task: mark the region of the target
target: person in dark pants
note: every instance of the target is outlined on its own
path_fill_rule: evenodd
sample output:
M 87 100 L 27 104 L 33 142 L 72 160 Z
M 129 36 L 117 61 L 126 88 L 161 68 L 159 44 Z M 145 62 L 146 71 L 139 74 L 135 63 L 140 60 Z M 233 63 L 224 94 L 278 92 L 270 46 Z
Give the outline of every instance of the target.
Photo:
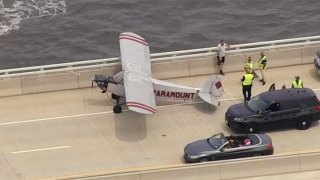
M 242 80 L 242 91 L 244 96 L 244 100 L 245 102 L 250 100 L 251 98 L 251 94 L 252 84 L 254 79 L 254 75 L 252 73 L 248 72 L 246 72 L 246 74 L 242 77 L 241 82 Z
M 227 48 L 231 47 L 227 44 L 226 44 L 224 40 L 221 40 L 217 47 L 217 61 L 218 59 L 217 64 L 218 65 L 220 72 L 219 70 L 219 74 L 224 75 L 223 70 L 223 66 L 225 62 L 225 54 L 226 48 Z

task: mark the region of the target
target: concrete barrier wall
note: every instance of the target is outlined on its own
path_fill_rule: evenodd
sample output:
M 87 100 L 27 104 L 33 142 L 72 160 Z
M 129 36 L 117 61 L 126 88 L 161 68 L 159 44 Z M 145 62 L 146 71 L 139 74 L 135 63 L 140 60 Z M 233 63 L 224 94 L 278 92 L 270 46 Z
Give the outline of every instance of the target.
M 320 168 L 320 153 L 312 153 L 314 154 L 309 154 L 301 157 L 300 159 L 301 169 L 302 171 L 319 170 Z
M 102 176 L 108 179 L 117 180 L 137 179 L 142 180 L 150 180 L 148 179 L 157 180 L 163 179 L 170 180 L 187 180 L 210 179 L 210 180 L 217 179 L 229 179 L 253 177 L 261 176 L 278 174 L 291 173 L 314 170 L 320 170 L 320 154 L 318 151 L 317 153 L 297 154 L 293 155 L 279 156 L 270 156 L 263 158 L 262 157 L 258 158 L 240 159 L 236 161 L 232 160 L 227 161 L 222 163 L 211 163 L 191 165 L 183 165 L 180 167 L 168 169 L 149 170 L 141 172 L 127 173 L 116 175 L 110 175 Z
M 152 64 L 152 73 L 154 78 L 161 79 L 172 78 L 176 77 L 189 76 L 189 62 L 191 61 L 171 61 L 173 62 L 169 62 Z
M 36 93 L 40 92 L 53 91 L 70 89 L 74 89 L 79 88 L 78 83 L 79 73 L 77 72 L 70 72 L 68 73 L 59 74 L 51 75 L 43 75 L 35 77 L 31 77 L 23 78 L 21 80 L 21 84 L 22 94 Z
M 89 87 L 93 85 L 92 84 L 91 81 L 95 74 L 97 74 L 110 75 L 110 76 L 115 74 L 120 71 L 121 71 L 121 67 L 120 66 L 116 66 L 114 67 L 106 68 L 94 70 L 81 71 L 79 74 L 79 88 Z
M 195 175 L 199 175 L 199 169 L 195 168 L 191 168 L 193 169 L 184 169 L 168 170 L 167 172 L 161 171 L 148 173 L 141 175 L 141 180 L 165 180 L 173 180 L 178 179 L 189 180 L 193 180 L 195 179 Z M 209 173 L 212 174 L 217 173 L 213 171 L 213 172 Z
M 228 163 L 221 166 L 221 179 L 226 179 L 259 176 L 271 174 L 285 173 L 296 172 L 300 171 L 299 157 L 298 156 L 294 156 L 292 157 L 282 157 L 266 159 L 248 161 L 246 162 L 242 162 Z
M 315 58 L 316 57 L 315 52 L 319 50 L 320 50 L 320 46 L 315 46 L 311 47 L 306 47 L 302 48 L 301 57 L 302 55 L 301 59 L 302 57 L 302 63 L 313 63 L 313 61 Z
M 20 78 L 17 78 L 13 79 L 6 79 L 0 80 L 0 97 L 7 96 L 18 95 L 22 94 L 22 87 L 21 80 Z
M 204 56 L 192 61 L 189 61 L 190 76 L 200 75 L 207 74 L 217 73 L 218 72 L 217 65 L 216 67 L 217 60 L 215 56 L 207 57 Z
M 138 174 L 129 176 L 125 175 L 111 176 L 108 177 L 108 180 L 141 180 L 140 175 Z M 104 180 L 107 178 L 103 177 L 101 178 L 93 178 L 96 180 L 101 180 L 99 179 Z
M 42 92 L 89 87 L 91 86 L 91 80 L 94 74 L 103 74 L 112 75 L 121 70 L 120 64 L 115 66 L 101 69 L 95 69 L 76 72 L 66 72 L 58 74 L 52 74 L 29 77 L 23 77 L 0 80 L 0 85 L 2 85 L 0 92 L 0 97 L 7 96 Z M 210 74 L 214 74 L 218 72 L 218 69 L 216 55 L 210 55 L 203 54 L 196 58 L 181 59 L 173 60 L 169 62 L 160 62 L 152 63 L 152 67 L 153 77 L 159 79 L 176 78 L 181 77 L 201 75 Z M 319 45 L 315 46 L 276 50 L 266 51 L 268 62 L 268 68 L 302 64 L 308 63 L 312 63 L 316 52 L 320 47 Z M 243 67 L 248 56 L 252 56 L 254 64 L 254 68 L 258 68 L 259 52 L 250 52 L 244 53 L 232 53 L 227 56 L 223 71 L 228 72 L 243 71 Z
M 302 64 L 301 53 L 301 48 L 297 49 L 283 50 L 277 50 L 266 52 L 267 58 L 267 68 L 278 67 L 285 66 Z

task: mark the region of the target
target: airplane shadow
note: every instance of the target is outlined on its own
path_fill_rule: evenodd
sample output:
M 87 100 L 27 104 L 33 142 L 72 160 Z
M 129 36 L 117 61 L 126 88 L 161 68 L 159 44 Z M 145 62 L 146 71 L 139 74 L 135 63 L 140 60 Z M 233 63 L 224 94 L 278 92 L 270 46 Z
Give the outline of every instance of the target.
M 130 111 L 126 111 L 119 114 L 115 114 L 114 122 L 115 134 L 118 139 L 122 141 L 129 142 L 134 142 L 142 140 L 146 138 L 147 136 L 147 132 L 146 115 Z
M 85 102 L 86 104 L 94 106 L 107 106 L 105 105 L 109 106 L 113 106 L 116 104 L 108 100 L 102 99 L 104 100 L 90 99 L 86 99 Z

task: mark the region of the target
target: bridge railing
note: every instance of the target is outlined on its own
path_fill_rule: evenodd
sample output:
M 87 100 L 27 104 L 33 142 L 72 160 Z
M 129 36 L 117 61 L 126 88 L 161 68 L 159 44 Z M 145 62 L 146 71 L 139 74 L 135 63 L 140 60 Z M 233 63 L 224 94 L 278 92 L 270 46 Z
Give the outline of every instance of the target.
M 11 69 L 0 70 L 0 78 L 7 78 L 20 76 L 33 75 L 39 75 L 49 73 L 76 71 L 88 69 L 102 68 L 120 65 L 120 56 L 115 58 L 99 59 L 57 64 L 37 66 Z M 305 37 L 288 39 L 268 41 L 252 43 L 241 44 L 235 45 L 231 45 L 229 51 L 228 49 L 227 54 L 231 54 L 248 52 L 253 51 L 268 51 L 268 50 L 304 46 L 308 46 L 320 44 L 320 36 L 312 36 L 308 37 Z M 210 48 L 205 48 L 186 50 L 150 54 L 152 63 L 159 63 L 171 61 L 181 61 L 184 59 L 188 59 L 201 56 L 211 56 L 215 55 L 217 48 L 215 47 L 208 47 Z

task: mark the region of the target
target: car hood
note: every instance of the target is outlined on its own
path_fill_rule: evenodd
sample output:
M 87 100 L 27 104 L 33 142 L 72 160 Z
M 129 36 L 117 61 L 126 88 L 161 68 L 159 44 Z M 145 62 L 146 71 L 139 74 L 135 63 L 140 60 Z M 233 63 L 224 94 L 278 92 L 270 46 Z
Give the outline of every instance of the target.
M 204 152 L 206 151 L 210 151 L 215 150 L 208 144 L 207 139 L 203 139 L 205 140 L 201 140 L 193 142 L 189 144 L 185 147 L 185 153 L 187 153 L 189 155 L 194 156 L 199 155 Z
M 244 103 L 241 103 L 237 104 L 231 105 L 228 109 L 227 113 L 229 113 L 231 117 L 236 118 L 234 117 L 241 118 L 249 116 L 254 115 L 255 115 L 255 113 L 251 111 L 246 107 Z

